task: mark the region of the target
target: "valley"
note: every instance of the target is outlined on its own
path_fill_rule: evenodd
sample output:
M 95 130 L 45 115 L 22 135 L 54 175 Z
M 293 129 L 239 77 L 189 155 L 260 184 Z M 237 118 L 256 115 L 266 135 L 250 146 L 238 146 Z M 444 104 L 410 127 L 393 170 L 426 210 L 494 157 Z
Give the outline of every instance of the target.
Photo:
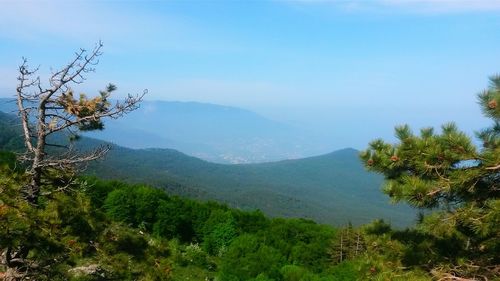
M 259 209 L 271 216 L 309 218 L 322 223 L 341 225 L 351 222 L 356 225 L 366 223 L 378 218 L 382 218 L 396 226 L 402 227 L 412 225 L 416 212 L 405 205 L 391 205 L 389 198 L 380 191 L 383 178 L 375 174 L 365 171 L 358 157 L 359 152 L 353 149 L 344 149 L 327 154 L 308 158 L 253 164 L 222 164 L 209 162 L 180 152 L 173 149 L 132 149 L 112 144 L 112 149 L 104 159 L 90 164 L 85 173 L 107 179 L 115 179 L 135 183 L 144 183 L 167 190 L 169 193 L 203 200 L 214 200 L 228 204 L 233 207 L 245 210 Z M 83 137 L 76 143 L 79 149 L 85 150 L 107 143 L 96 139 Z M 13 122 L 14 116 L 2 114 L 4 122 Z M 5 141 L 9 149 L 13 146 L 11 141 Z M 12 130 L 13 125 L 3 126 Z

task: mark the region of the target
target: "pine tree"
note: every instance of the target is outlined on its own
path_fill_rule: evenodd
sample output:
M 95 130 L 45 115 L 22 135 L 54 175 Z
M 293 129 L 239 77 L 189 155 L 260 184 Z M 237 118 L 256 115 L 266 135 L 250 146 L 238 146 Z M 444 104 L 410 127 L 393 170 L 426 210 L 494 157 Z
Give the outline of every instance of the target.
M 54 72 L 49 78 L 49 85 L 45 86 L 37 73 L 38 69 L 30 69 L 25 58 L 19 69 L 18 83 L 16 95 L 18 108 L 26 151 L 19 159 L 27 163 L 27 172 L 17 175 L 17 171 L 2 173 L 5 168 L 0 166 L 0 256 L 0 269 L 6 269 L 2 280 L 55 280 L 50 277 L 60 261 L 67 258 L 66 245 L 63 236 L 73 235 L 88 240 L 85 235 L 92 232 L 88 211 L 88 201 L 77 202 L 78 195 L 75 190 L 85 186 L 77 181 L 73 169 L 76 165 L 100 158 L 110 149 L 106 145 L 84 154 L 78 153 L 73 147 L 71 142 L 54 143 L 51 137 L 58 136 L 69 136 L 72 140 L 78 136 L 78 132 L 103 129 L 103 118 L 117 118 L 137 108 L 144 95 L 130 96 L 124 101 L 112 105 L 108 98 L 117 87 L 110 84 L 94 98 L 88 97 L 84 94 L 75 97 L 72 87 L 84 82 L 86 73 L 93 71 L 103 46 L 100 41 L 90 53 L 83 49 L 76 53 L 74 59 L 64 67 Z M 55 146 L 57 151 L 47 149 Z
M 37 76 L 38 68 L 30 69 L 25 58 L 19 69 L 18 83 L 16 95 L 19 114 L 21 121 L 26 152 L 21 159 L 28 163 L 31 176 L 31 183 L 23 188 L 23 192 L 27 200 L 32 204 L 36 205 L 40 193 L 43 175 L 48 169 L 67 170 L 78 164 L 85 163 L 102 157 L 110 148 L 106 146 L 100 147 L 86 154 L 79 154 L 75 152 L 72 146 L 59 143 L 51 143 L 49 137 L 55 134 L 67 133 L 71 139 L 77 139 L 79 131 L 103 130 L 102 118 L 116 118 L 136 109 L 144 94 L 135 96 L 130 96 L 123 102 L 112 105 L 108 98 L 116 89 L 116 85 L 110 84 L 94 98 L 87 97 L 84 93 L 76 97 L 73 87 L 85 82 L 87 73 L 94 71 L 94 67 L 98 62 L 103 44 L 99 42 L 91 52 L 82 49 L 76 53 L 73 60 L 50 76 L 48 86 L 43 85 L 41 78 Z M 57 147 L 68 151 L 55 155 L 48 155 L 46 147 Z
M 471 268 L 480 268 L 492 274 L 500 269 L 500 201 L 500 106 L 500 76 L 490 77 L 490 87 L 478 95 L 479 103 L 484 115 L 493 121 L 492 126 L 477 133 L 477 137 L 482 141 L 482 146 L 478 147 L 469 136 L 459 130 L 455 124 L 451 123 L 443 125 L 439 134 L 432 128 L 421 129 L 420 134 L 414 134 L 408 125 L 396 127 L 395 133 L 399 143 L 390 144 L 379 139 L 370 143 L 368 149 L 361 153 L 361 157 L 368 169 L 383 174 L 386 180 L 384 190 L 395 202 L 404 201 L 417 208 L 434 210 L 422 218 L 417 228 L 425 233 L 440 239 L 454 239 L 459 241 L 469 266 L 455 274 L 469 274 Z

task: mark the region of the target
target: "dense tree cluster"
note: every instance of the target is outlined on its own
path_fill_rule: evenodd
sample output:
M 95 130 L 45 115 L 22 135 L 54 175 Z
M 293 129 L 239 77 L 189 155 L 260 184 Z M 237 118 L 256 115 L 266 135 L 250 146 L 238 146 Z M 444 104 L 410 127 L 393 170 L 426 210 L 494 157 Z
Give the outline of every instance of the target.
M 401 280 L 409 276 L 426 276 L 412 271 L 403 272 L 398 268 L 386 265 L 386 247 L 373 247 L 373 243 L 388 231 L 396 233 L 389 227 L 382 232 L 370 232 L 350 226 L 340 230 L 308 220 L 298 219 L 268 218 L 259 211 L 241 211 L 215 202 L 201 202 L 169 195 L 162 191 L 148 186 L 127 184 L 116 181 L 105 181 L 94 178 L 80 178 L 69 188 L 57 193 L 44 195 L 38 207 L 34 208 L 20 195 L 19 190 L 24 183 L 29 182 L 29 175 L 12 169 L 12 154 L 5 152 L 1 162 L 0 223 L 0 248 L 5 249 L 17 249 L 20 244 L 29 250 L 26 261 L 12 273 L 8 264 L 0 264 L 0 273 L 11 276 L 11 280 L 102 280 L 184 280 L 188 277 L 198 280 L 337 280 L 376 279 L 382 276 L 403 276 Z M 333 260 L 331 253 L 337 250 L 334 242 L 353 237 L 360 237 L 359 248 L 349 246 L 343 261 Z M 9 253 L 11 263 L 16 262 L 16 253 Z M 394 263 L 401 266 L 400 257 L 396 255 Z M 54 188 L 61 183 L 53 181 Z
M 330 265 L 327 251 L 335 231 L 332 227 L 319 225 L 309 220 L 279 219 L 268 219 L 259 211 L 247 212 L 228 208 L 227 206 L 212 202 L 203 203 L 176 197 L 168 196 L 162 191 L 147 186 L 126 186 L 95 180 L 88 192 L 95 208 L 103 210 L 109 218 L 136 228 L 155 236 L 170 240 L 175 239 L 185 244 L 197 245 L 204 256 L 217 260 L 218 270 L 221 280 L 246 280 L 265 275 L 276 280 L 283 280 L 280 271 L 284 265 L 293 264 L 311 273 L 320 273 Z M 197 264 L 208 265 L 215 270 L 215 265 L 208 260 L 200 261 L 199 257 L 194 259 Z
M 168 196 L 160 190 L 144 186 L 127 185 L 119 182 L 106 182 L 93 179 L 80 179 L 69 189 L 45 197 L 39 207 L 34 208 L 18 194 L 23 184 L 29 181 L 29 175 L 12 171 L 8 166 L 9 157 L 5 157 L 1 170 L 0 217 L 0 248 L 5 249 L 27 249 L 28 255 L 12 252 L 6 252 L 9 263 L 0 268 L 0 272 L 13 280 L 32 278 L 39 280 L 82 280 L 133 280 L 168 280 L 190 267 L 188 275 L 198 271 L 210 278 L 219 275 L 222 280 L 245 280 L 261 275 L 283 281 L 280 269 L 287 264 L 294 264 L 306 271 L 320 273 L 323 267 L 328 267 L 326 248 L 334 232 L 332 228 L 301 220 L 270 220 L 259 212 L 242 212 L 213 202 L 204 203 Z M 20 263 L 15 272 L 9 271 L 16 261 Z M 25 256 L 30 262 L 18 260 Z

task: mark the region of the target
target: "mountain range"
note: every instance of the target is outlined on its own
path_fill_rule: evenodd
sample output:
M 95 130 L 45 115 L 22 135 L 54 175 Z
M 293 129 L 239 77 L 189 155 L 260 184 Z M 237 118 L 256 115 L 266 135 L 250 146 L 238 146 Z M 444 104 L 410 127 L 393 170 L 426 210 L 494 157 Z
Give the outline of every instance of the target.
M 241 209 L 259 209 L 272 216 L 309 218 L 324 223 L 339 225 L 351 222 L 355 224 L 367 223 L 377 218 L 382 218 L 396 226 L 406 226 L 412 223 L 416 212 L 406 205 L 391 205 L 388 198 L 379 190 L 383 180 L 379 175 L 366 172 L 358 158 L 358 151 L 350 148 L 336 151 L 331 153 L 307 158 L 255 164 L 226 164 L 214 163 L 190 156 L 176 150 L 155 148 L 143 149 L 131 149 L 114 144 L 105 159 L 93 163 L 88 167 L 87 174 L 109 179 L 115 179 L 138 183 L 144 183 L 166 190 L 170 193 L 202 200 L 216 200 Z M 15 116 L 0 113 L 0 149 L 14 149 L 23 146 L 17 133 L 20 128 L 15 125 Z M 83 137 L 78 143 L 79 149 L 86 149 L 107 143 L 98 139 Z
M 268 119 L 251 111 L 239 108 L 205 103 L 191 102 L 153 101 L 143 101 L 138 109 L 116 120 L 107 120 L 103 131 L 85 133 L 85 136 L 101 139 L 121 146 L 138 149 L 155 147 L 175 149 L 196 157 L 213 162 L 222 163 L 255 163 L 298 158 L 315 155 L 329 151 L 328 146 L 312 132 Z M 0 110 L 6 112 L 17 112 L 16 104 L 9 99 L 0 99 Z

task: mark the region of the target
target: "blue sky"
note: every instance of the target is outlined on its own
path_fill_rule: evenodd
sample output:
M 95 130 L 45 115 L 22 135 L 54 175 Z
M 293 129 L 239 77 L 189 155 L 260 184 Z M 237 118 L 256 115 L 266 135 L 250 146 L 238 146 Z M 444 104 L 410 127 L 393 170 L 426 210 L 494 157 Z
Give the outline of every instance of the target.
M 453 120 L 468 132 L 485 126 L 489 123 L 481 117 L 475 101 L 475 94 L 488 85 L 487 76 L 500 72 L 500 0 L 422 0 L 327 1 L 302 0 L 296 1 L 67 1 L 0 1 L 0 96 L 11 96 L 16 84 L 16 68 L 24 55 L 34 65 L 41 65 L 41 77 L 69 60 L 76 49 L 92 47 L 100 38 L 104 43 L 104 53 L 95 73 L 77 90 L 95 92 L 108 82 L 117 83 L 121 94 L 140 92 L 145 88 L 149 89 L 148 99 L 195 101 L 237 106 L 253 110 L 271 118 L 325 132 L 325 138 L 332 141 L 332 149 L 347 146 L 362 148 L 374 137 L 391 138 L 394 124 L 408 123 L 417 128 L 429 125 L 435 126 Z

